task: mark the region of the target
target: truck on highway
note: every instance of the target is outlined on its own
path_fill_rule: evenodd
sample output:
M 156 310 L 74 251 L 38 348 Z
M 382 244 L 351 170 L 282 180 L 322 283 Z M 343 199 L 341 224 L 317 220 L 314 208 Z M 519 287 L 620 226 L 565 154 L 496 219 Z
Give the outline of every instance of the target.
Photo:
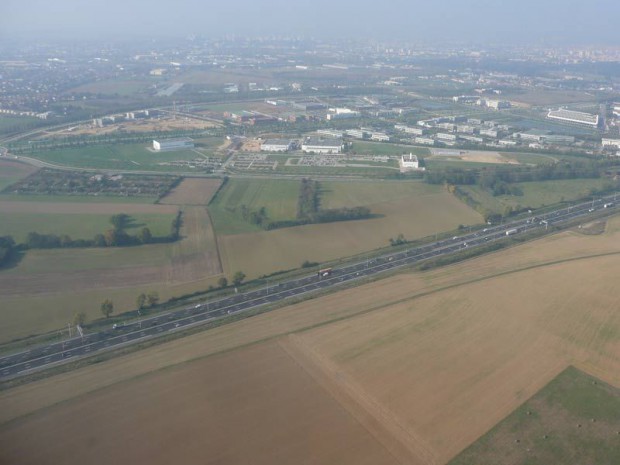
M 320 277 L 326 277 L 331 275 L 333 271 L 332 268 L 326 268 L 318 271 L 317 275 Z
M 508 236 L 515 234 L 519 231 L 518 230 L 517 228 L 512 228 L 514 229 L 510 229 L 505 232 L 505 235 Z

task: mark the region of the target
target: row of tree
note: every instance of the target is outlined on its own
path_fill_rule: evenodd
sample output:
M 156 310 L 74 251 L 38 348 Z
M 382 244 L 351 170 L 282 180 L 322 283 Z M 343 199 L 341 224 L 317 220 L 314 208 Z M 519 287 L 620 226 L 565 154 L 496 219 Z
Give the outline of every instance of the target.
M 0 267 L 8 263 L 11 258 L 15 252 L 16 248 L 15 242 L 12 236 L 0 236 Z
M 24 246 L 30 249 L 66 248 L 89 247 L 106 247 L 129 246 L 156 243 L 173 242 L 179 239 L 182 222 L 182 213 L 180 210 L 173 220 L 171 226 L 170 235 L 161 237 L 154 237 L 148 227 L 144 227 L 135 235 L 128 234 L 125 230 L 131 223 L 131 216 L 122 213 L 114 215 L 109 219 L 113 227 L 104 233 L 96 234 L 93 239 L 79 239 L 75 240 L 66 234 L 59 235 L 53 234 L 43 234 L 35 232 L 30 232 L 27 236 Z
M 564 161 L 552 164 L 533 167 L 516 168 L 512 167 L 488 167 L 481 169 L 471 169 L 449 168 L 441 170 L 430 170 L 425 173 L 425 182 L 432 184 L 477 185 L 485 189 L 502 191 L 506 187 L 496 187 L 514 183 L 566 179 L 589 178 L 598 178 L 601 174 L 601 168 L 596 161 L 589 161 L 576 160 L 574 161 Z

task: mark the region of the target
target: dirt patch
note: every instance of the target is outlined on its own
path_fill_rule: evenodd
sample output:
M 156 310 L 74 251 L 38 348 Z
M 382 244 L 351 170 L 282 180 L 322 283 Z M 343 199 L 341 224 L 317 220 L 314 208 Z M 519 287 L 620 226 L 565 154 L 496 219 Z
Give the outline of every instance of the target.
M 261 145 L 262 141 L 257 139 L 247 139 L 243 141 L 243 142 L 240 149 L 241 151 L 252 152 L 260 152 Z
M 207 205 L 222 183 L 220 179 L 185 178 L 180 184 L 167 195 L 160 200 L 160 204 L 173 205 Z
M 581 234 L 588 235 L 599 235 L 604 233 L 607 225 L 607 220 L 599 220 L 601 221 L 596 221 L 583 224 L 578 226 L 575 231 Z
M 195 464 L 313 464 L 394 465 L 398 463 L 377 441 L 276 344 L 270 343 L 218 356 L 101 390 L 69 404 L 61 404 L 24 419 L 0 427 L 0 462 L 25 464 L 60 463 L 69 465 L 83 463 L 86 456 L 89 464 L 130 463 L 168 464 L 172 463 Z

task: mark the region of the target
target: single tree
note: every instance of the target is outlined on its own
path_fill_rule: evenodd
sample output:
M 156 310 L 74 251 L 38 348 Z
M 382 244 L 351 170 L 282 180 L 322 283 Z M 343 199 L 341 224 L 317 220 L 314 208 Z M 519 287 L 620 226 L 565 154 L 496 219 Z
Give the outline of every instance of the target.
M 232 281 L 234 285 L 235 286 L 236 286 L 240 285 L 245 278 L 246 276 L 243 272 L 239 271 L 237 271 L 233 276 Z
M 127 226 L 130 218 L 129 215 L 122 213 L 118 214 L 116 214 L 110 217 L 110 222 L 113 226 L 115 230 L 120 231 L 124 230 Z
M 218 284 L 220 288 L 224 288 L 228 286 L 228 282 L 226 277 L 222 277 L 218 279 Z
M 82 326 L 85 324 L 86 320 L 86 314 L 83 312 L 76 312 L 73 319 L 73 324 L 76 326 Z
M 139 237 L 140 242 L 144 243 L 142 244 L 147 244 L 151 242 L 152 240 L 152 235 L 150 230 L 148 227 L 144 227 L 140 232 Z
M 157 292 L 155 291 L 151 291 L 147 296 L 147 301 L 149 306 L 151 307 L 155 305 L 159 302 L 159 296 Z
M 136 303 L 139 310 L 143 309 L 147 300 L 147 296 L 143 293 L 141 293 L 137 298 L 137 299 Z
M 110 299 L 106 299 L 101 305 L 100 309 L 103 315 L 107 318 L 113 313 L 114 307 L 113 303 Z

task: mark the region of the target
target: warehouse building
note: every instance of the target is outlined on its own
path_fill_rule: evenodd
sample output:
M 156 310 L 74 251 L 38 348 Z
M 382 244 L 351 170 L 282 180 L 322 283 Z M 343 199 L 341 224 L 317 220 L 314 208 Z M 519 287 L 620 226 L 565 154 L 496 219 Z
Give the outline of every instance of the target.
M 599 120 L 599 116 L 588 113 L 582 112 L 563 109 L 559 109 L 557 110 L 550 110 L 548 113 L 547 118 L 569 123 L 583 125 L 596 128 L 598 125 Z
M 158 151 L 169 151 L 190 149 L 194 149 L 194 143 L 193 139 L 189 138 L 180 138 L 176 139 L 165 139 L 158 141 L 153 139 L 153 150 Z
M 327 138 L 307 137 L 302 144 L 302 151 L 306 153 L 329 154 L 337 154 L 341 153 L 343 148 L 343 144 L 341 140 L 332 138 Z
M 286 152 L 293 149 L 294 145 L 294 141 L 287 139 L 268 139 L 261 143 L 261 151 L 268 152 Z

